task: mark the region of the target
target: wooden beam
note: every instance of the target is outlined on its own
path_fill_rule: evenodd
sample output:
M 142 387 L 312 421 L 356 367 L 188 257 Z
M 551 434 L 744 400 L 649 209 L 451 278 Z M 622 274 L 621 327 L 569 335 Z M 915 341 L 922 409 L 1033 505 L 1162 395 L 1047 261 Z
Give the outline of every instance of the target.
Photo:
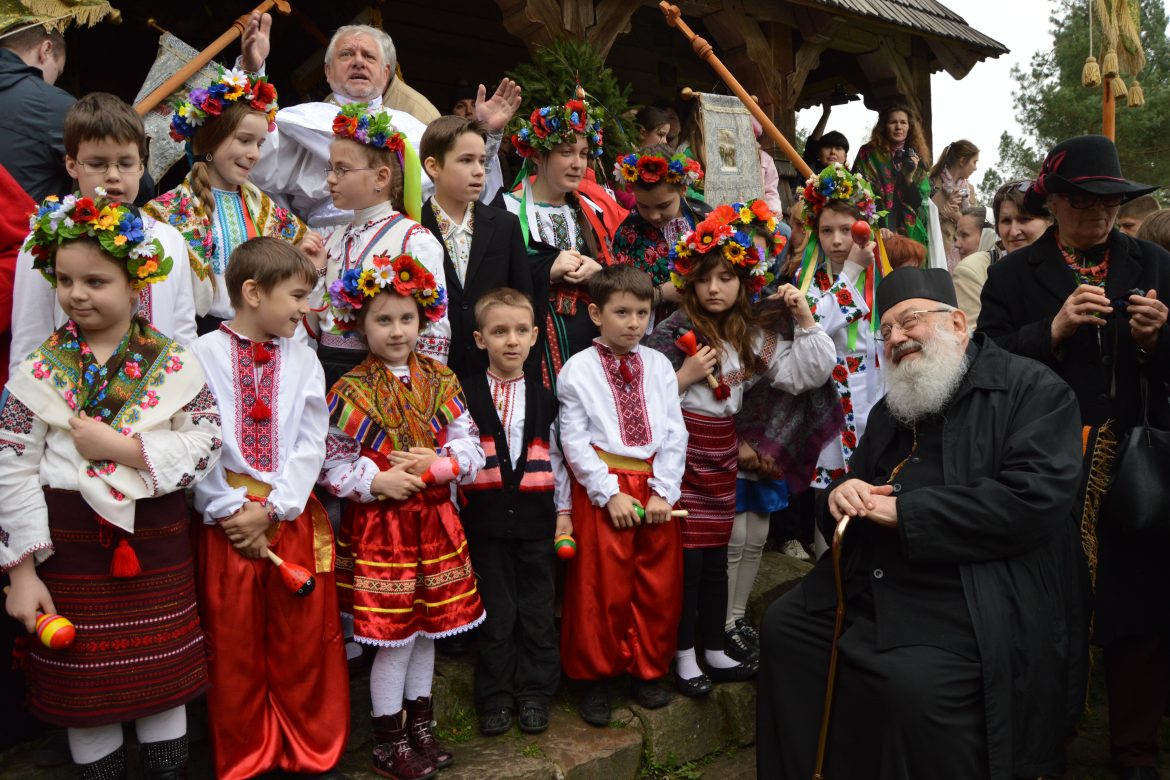
M 925 39 L 930 51 L 952 78 L 962 80 L 979 61 L 979 55 L 971 49 L 931 39 Z
M 704 23 L 721 49 L 726 65 L 744 84 L 748 91 L 756 95 L 765 112 L 771 114 L 785 102 L 785 81 L 772 65 L 773 53 L 769 42 L 759 24 L 745 13 L 738 0 L 729 0 L 723 9 L 704 18 Z
M 562 13 L 558 5 L 554 0 L 496 0 L 502 14 L 502 21 L 505 28 L 510 34 L 524 42 L 531 52 L 536 46 L 549 45 L 561 34 Z
M 618 35 L 630 32 L 632 15 L 637 9 L 637 5 L 626 0 L 601 0 L 595 9 L 593 25 L 587 29 L 587 40 L 602 60 L 606 59 Z

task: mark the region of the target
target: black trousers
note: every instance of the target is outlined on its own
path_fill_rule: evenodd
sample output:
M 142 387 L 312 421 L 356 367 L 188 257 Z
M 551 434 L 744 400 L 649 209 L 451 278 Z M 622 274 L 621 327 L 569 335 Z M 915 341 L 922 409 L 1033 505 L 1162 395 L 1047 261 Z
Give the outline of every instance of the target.
M 487 618 L 478 630 L 478 655 L 474 683 L 475 697 L 480 710 L 501 706 L 513 707 L 519 702 L 530 700 L 547 702 L 557 690 L 561 674 L 558 642 L 554 621 L 555 554 L 551 538 L 528 540 L 475 538 L 469 541 L 469 548 Z
M 846 612 L 846 623 L 839 643 L 838 671 L 825 764 L 825 777 L 835 780 L 920 780 L 924 778 L 977 779 L 989 776 L 980 663 L 931 646 L 912 646 L 876 651 L 873 612 L 862 604 Z M 805 610 L 803 586 L 799 585 L 768 608 L 761 627 L 761 661 L 757 705 L 757 776 L 762 779 L 807 780 L 812 777 L 823 705 L 834 618 L 833 611 L 810 613 Z
M 712 650 L 722 650 L 728 597 L 727 546 L 716 548 L 683 548 L 684 572 L 683 607 L 677 634 L 677 644 L 679 651 L 697 647 Z

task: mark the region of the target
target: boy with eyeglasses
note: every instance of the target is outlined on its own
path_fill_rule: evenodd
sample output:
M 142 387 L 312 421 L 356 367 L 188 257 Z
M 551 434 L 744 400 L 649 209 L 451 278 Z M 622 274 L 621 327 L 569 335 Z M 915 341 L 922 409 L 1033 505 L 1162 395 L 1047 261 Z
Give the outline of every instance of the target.
M 66 197 L 91 199 L 103 196 L 130 204 L 137 196 L 146 156 L 146 134 L 141 120 L 130 105 L 112 94 L 96 92 L 82 97 L 66 113 L 63 132 L 66 151 L 65 170 L 77 183 L 77 194 Z M 14 281 L 10 365 L 12 371 L 68 319 L 58 303 L 53 289 L 33 266 L 33 254 L 24 248 L 17 259 Z M 140 289 L 137 313 L 162 333 L 185 345 L 196 339 L 195 306 L 190 273 L 172 273 L 163 281 Z M 166 257 L 182 258 L 187 255 L 186 243 L 176 229 L 143 213 L 143 224 L 161 241 Z

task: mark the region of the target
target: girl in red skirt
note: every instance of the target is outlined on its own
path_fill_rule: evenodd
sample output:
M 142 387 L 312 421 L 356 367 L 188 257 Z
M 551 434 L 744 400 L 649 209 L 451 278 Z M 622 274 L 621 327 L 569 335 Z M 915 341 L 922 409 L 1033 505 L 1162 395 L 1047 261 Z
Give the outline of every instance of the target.
M 322 484 L 335 495 L 353 499 L 344 516 L 336 556 L 342 610 L 353 614 L 355 641 L 378 648 L 370 678 L 375 743 L 373 759 L 375 771 L 393 778 L 424 778 L 454 759 L 431 733 L 434 639 L 470 630 L 485 618 L 464 536 L 452 499 L 451 481 L 458 475 L 472 477 L 485 461 L 477 439 L 470 436 L 470 416 L 457 378 L 444 365 L 414 351 L 421 324 L 441 319 L 446 307 L 445 291 L 418 261 L 406 254 L 393 258 L 381 254 L 344 273 L 329 289 L 336 323 L 358 328 L 368 343 L 370 355 L 335 384 L 327 397 L 332 427 Z
M 30 640 L 28 676 L 31 712 L 43 721 L 68 728 L 69 745 L 82 778 L 126 777 L 122 722 L 135 721 L 146 778 L 184 777 L 187 755 L 185 704 L 207 689 L 206 651 L 197 608 L 184 488 L 202 478 L 219 456 L 220 415 L 196 358 L 137 316 L 138 290 L 186 268 L 185 258 L 165 258 L 162 246 L 131 207 L 108 200 L 70 197 L 48 199 L 36 213 L 26 245 L 35 266 L 56 289 L 57 300 L 69 319 L 12 373 L 0 404 L 0 562 L 12 580 L 5 609 L 32 632 L 38 612 L 60 613 L 73 622 L 77 636 L 68 648 L 52 649 Z
M 690 514 L 682 520 L 684 556 L 683 608 L 678 631 L 675 682 L 683 695 L 702 696 L 711 692 L 713 682 L 743 680 L 755 675 L 758 661 L 737 662 L 723 651 L 723 627 L 727 601 L 727 548 L 735 515 L 737 462 L 756 451 L 738 434 L 735 416 L 742 408 L 747 391 L 760 382 L 794 396 L 819 387 L 827 381 L 834 363 L 833 343 L 815 322 L 803 295 L 788 284 L 769 298 L 782 304 L 782 328 L 761 328 L 751 307 L 766 282 L 765 270 L 784 245 L 774 217 L 762 199 L 747 204 L 722 205 L 679 240 L 673 253 L 672 279 L 682 292 L 682 308 L 657 327 L 648 344 L 666 353 L 675 364 L 684 420 L 689 434 L 680 503 Z M 675 340 L 688 334 L 696 340 L 693 354 L 685 356 Z M 707 673 L 703 674 L 696 657 L 696 643 L 703 645 Z

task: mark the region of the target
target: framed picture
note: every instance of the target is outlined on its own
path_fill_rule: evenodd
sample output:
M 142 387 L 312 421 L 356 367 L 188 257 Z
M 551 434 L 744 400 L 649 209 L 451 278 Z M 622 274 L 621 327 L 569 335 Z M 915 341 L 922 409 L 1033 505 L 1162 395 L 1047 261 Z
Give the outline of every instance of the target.
M 737 97 L 697 92 L 698 106 L 698 127 L 702 140 L 702 163 L 704 167 L 704 195 L 707 202 L 713 206 L 724 203 L 741 202 L 763 197 L 763 182 L 758 147 L 752 125 L 750 113 Z

